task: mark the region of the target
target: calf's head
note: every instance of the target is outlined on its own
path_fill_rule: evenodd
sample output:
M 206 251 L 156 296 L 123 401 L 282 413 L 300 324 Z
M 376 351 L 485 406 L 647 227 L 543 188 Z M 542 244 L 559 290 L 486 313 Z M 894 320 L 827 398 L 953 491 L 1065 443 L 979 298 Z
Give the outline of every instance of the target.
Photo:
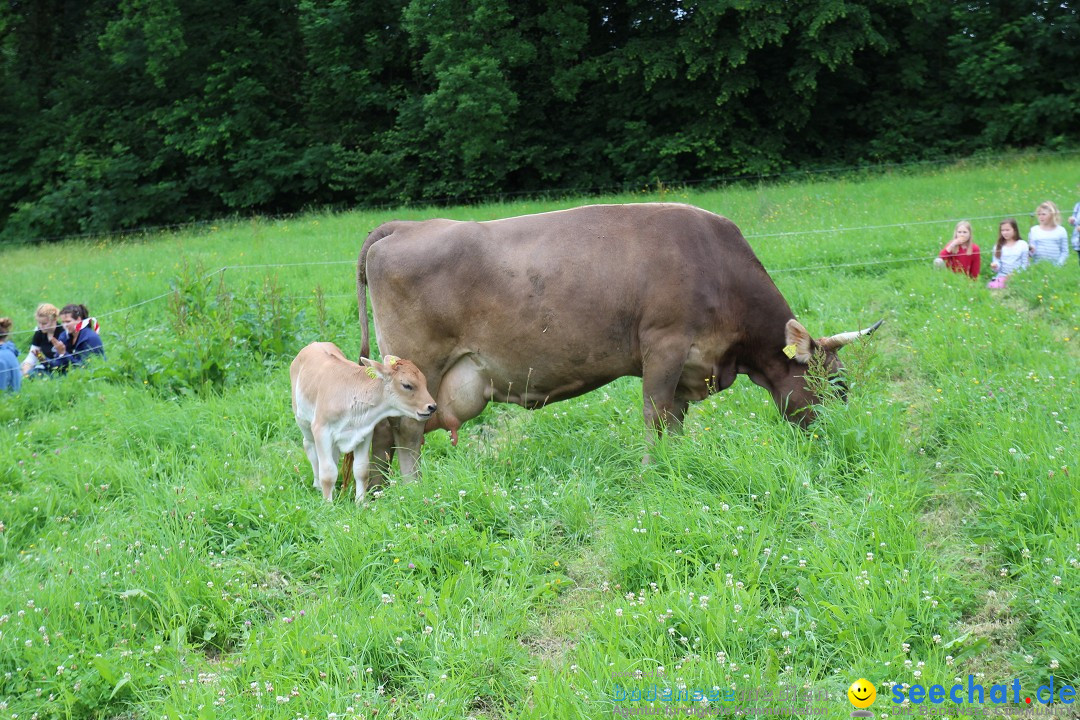
M 771 390 L 775 400 L 789 420 L 805 427 L 814 419 L 813 405 L 820 403 L 821 397 L 814 389 L 825 381 L 836 387 L 840 398 L 846 400 L 847 386 L 842 375 L 843 365 L 838 356 L 839 349 L 864 335 L 870 335 L 882 324 L 883 319 L 866 329 L 813 339 L 804 327 L 795 319 L 790 319 L 785 326 L 786 345 L 784 351 L 782 370 L 771 377 Z
M 367 368 L 367 374 L 374 379 L 380 380 L 386 385 L 386 402 L 403 416 L 419 420 L 426 420 L 434 414 L 437 407 L 427 388 L 425 377 L 416 365 L 410 361 L 387 355 L 382 363 L 362 357 L 361 361 Z

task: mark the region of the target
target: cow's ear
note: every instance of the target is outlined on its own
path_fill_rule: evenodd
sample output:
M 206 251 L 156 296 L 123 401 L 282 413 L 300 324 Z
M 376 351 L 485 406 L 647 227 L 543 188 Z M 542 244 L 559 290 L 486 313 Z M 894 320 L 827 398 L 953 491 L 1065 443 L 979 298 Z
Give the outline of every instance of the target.
M 792 359 L 804 364 L 809 364 L 813 351 L 813 341 L 809 333 L 795 318 L 788 320 L 785 329 L 786 344 L 785 351 Z
M 367 367 L 366 373 L 373 379 L 388 379 L 390 372 L 389 368 L 377 361 L 361 357 L 361 363 Z

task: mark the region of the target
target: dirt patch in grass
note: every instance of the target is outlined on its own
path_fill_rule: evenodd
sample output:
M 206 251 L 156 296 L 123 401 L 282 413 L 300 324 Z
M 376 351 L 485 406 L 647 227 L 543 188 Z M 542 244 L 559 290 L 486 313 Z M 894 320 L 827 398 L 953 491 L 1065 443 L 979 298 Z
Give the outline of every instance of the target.
M 560 666 L 564 664 L 567 655 L 577 644 L 567 638 L 556 635 L 553 628 L 544 625 L 540 634 L 522 637 L 518 641 L 529 651 L 531 655 L 539 659 L 543 663 L 554 666 Z
M 474 698 L 469 707 L 469 715 L 479 720 L 484 719 L 496 720 L 502 717 L 502 711 L 495 698 L 485 695 L 481 695 Z
M 980 510 L 979 499 L 966 492 L 963 478 L 952 475 L 949 468 L 934 464 L 931 458 L 918 458 L 920 469 L 933 482 L 934 492 L 924 500 L 919 517 L 920 532 L 925 548 L 936 555 L 947 572 L 958 578 L 975 593 L 974 600 L 954 628 L 956 637 L 970 636 L 972 643 L 983 639 L 987 643 L 983 650 L 955 668 L 957 677 L 978 673 L 992 683 L 1016 676 L 1009 658 L 1015 651 L 1021 618 L 1015 617 L 1009 606 L 1013 594 L 1005 585 L 1008 581 L 998 576 L 998 565 L 993 548 L 972 541 L 969 531 Z M 896 380 L 902 400 L 910 407 L 907 424 L 913 451 L 923 443 L 920 417 L 930 412 L 925 383 L 915 377 Z
M 521 644 L 529 649 L 530 653 L 549 666 L 560 667 L 564 665 L 568 654 L 577 647 L 578 641 L 589 629 L 582 624 L 582 610 L 599 604 L 608 582 L 608 573 L 604 555 L 598 548 L 603 546 L 601 538 L 604 529 L 598 527 L 593 536 L 591 545 L 582 548 L 582 554 L 566 563 L 566 573 L 574 582 L 573 588 L 562 594 L 549 611 L 538 618 L 534 632 L 520 639 Z

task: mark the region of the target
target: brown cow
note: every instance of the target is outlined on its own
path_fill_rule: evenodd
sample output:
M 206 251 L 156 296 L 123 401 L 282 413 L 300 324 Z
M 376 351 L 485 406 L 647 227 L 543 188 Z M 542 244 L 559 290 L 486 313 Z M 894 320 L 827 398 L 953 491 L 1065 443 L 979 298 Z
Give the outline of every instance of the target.
M 359 255 L 357 284 L 363 353 L 370 351 L 366 290 L 369 286 L 379 349 L 412 358 L 425 374 L 440 409 L 427 423 L 403 419 L 379 426 L 374 443 L 376 458 L 390 458 L 394 448 L 401 450 L 401 469 L 406 478 L 414 474 L 424 431 L 449 429 L 455 443 L 460 423 L 477 416 L 491 399 L 532 408 L 585 393 L 624 375 L 643 377 L 644 421 L 651 429 L 680 428 L 688 403 L 728 387 L 740 373 L 767 389 L 788 419 L 804 425 L 813 417 L 810 406 L 819 400 L 804 380 L 812 357 L 817 356 L 830 376 L 842 368 L 835 351 L 879 326 L 816 340 L 794 319 L 792 311 L 736 226 L 725 218 L 686 204 L 599 205 L 484 222 L 442 220 L 386 222 L 368 235 Z
M 407 417 L 421 426 L 433 415 L 437 408 L 427 388 L 424 376 L 412 362 L 386 355 L 384 364 L 361 357 L 365 368 L 348 360 L 335 344 L 327 342 L 314 342 L 302 349 L 290 366 L 293 411 L 303 436 L 304 448 L 313 469 L 315 488 L 321 488 L 325 501 L 331 501 L 340 453 L 352 453 L 352 473 L 356 481 L 356 503 L 363 501 L 372 434 L 376 425 L 388 418 Z

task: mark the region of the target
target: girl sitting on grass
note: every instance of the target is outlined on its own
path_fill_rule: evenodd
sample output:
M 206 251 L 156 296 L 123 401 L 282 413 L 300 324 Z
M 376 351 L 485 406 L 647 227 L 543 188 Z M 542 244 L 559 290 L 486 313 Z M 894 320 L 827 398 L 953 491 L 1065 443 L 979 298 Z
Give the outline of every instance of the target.
M 967 220 L 958 222 L 952 240 L 943 248 L 934 262 L 936 267 L 947 266 L 955 272 L 965 273 L 974 279 L 978 278 L 981 268 L 980 248 L 972 241 L 972 226 Z
M 63 329 L 58 320 L 59 311 L 54 305 L 47 303 L 41 303 L 35 313 L 35 317 L 37 325 L 32 337 L 28 353 L 22 363 L 22 372 L 25 377 L 34 374 L 43 374 L 47 371 L 41 363 L 55 357 L 56 353 L 52 345 L 52 339 L 58 337 Z
M 91 355 L 98 355 L 104 358 L 104 352 L 101 337 L 97 334 L 98 324 L 95 318 L 88 317 L 88 311 L 84 305 L 76 304 L 68 304 L 60 311 L 59 318 L 64 330 L 58 338 L 53 338 L 51 342 L 58 355 L 44 364 L 51 369 L 65 372 L 71 366 L 82 366 Z
M 1065 265 L 1068 257 L 1068 239 L 1066 231 L 1060 224 L 1061 216 L 1057 207 L 1052 201 L 1046 201 L 1039 205 L 1036 211 L 1036 215 L 1039 224 L 1030 228 L 1028 240 L 1029 250 L 1034 262 L 1050 261 L 1059 266 Z
M 21 369 L 18 360 L 18 351 L 14 342 L 9 339 L 13 323 L 9 317 L 0 318 L 0 391 L 6 390 L 16 392 L 20 390 L 22 379 Z
M 1073 227 L 1071 238 L 1072 248 L 1080 254 L 1080 202 L 1077 202 L 1068 221 Z
M 999 289 L 1005 287 L 1007 277 L 1012 273 L 1027 268 L 1029 261 L 1029 254 L 1028 243 L 1019 239 L 1019 231 L 1017 221 L 1012 218 L 1006 218 L 999 225 L 999 237 L 995 246 L 991 263 L 991 270 L 995 272 L 994 278 L 987 284 L 990 289 Z

